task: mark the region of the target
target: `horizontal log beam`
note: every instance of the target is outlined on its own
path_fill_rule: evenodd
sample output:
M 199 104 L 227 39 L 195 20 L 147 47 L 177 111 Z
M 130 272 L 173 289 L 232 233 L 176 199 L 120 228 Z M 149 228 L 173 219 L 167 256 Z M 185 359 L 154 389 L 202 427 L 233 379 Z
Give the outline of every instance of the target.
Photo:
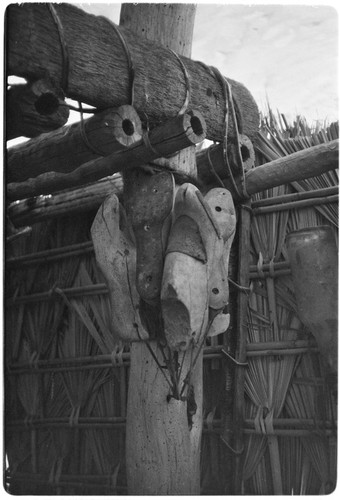
M 73 99 L 99 108 L 116 107 L 131 102 L 131 72 L 129 68 L 128 55 L 119 34 L 124 38 L 134 70 L 134 105 L 140 116 L 146 116 L 151 129 L 175 116 L 185 103 L 188 87 L 183 65 L 186 69 L 190 86 L 190 96 L 188 109 L 196 109 L 201 112 L 207 123 L 207 139 L 222 141 L 224 133 L 225 97 L 223 87 L 218 77 L 205 65 L 182 56 L 177 56 L 167 48 L 139 37 L 122 26 L 118 28 L 106 18 L 89 14 L 70 4 L 53 4 L 59 20 L 59 28 L 48 4 L 23 3 L 10 5 L 7 9 L 7 74 L 32 79 L 42 78 L 46 73 L 63 87 L 65 95 Z M 240 83 L 228 78 L 237 115 L 239 131 L 252 139 L 260 127 L 258 107 L 248 90 Z M 230 126 L 230 135 L 234 135 L 233 120 L 229 120 Z
M 18 227 L 27 223 L 32 224 L 36 222 L 50 218 L 65 216 L 69 214 L 87 212 L 85 211 L 97 210 L 100 205 L 109 194 L 114 193 L 121 196 L 123 189 L 123 181 L 121 175 L 115 175 L 107 179 L 104 179 L 91 185 L 64 191 L 55 195 L 39 196 L 12 203 L 8 208 L 8 215 L 13 224 Z
M 148 136 L 149 144 L 145 140 L 137 143 L 129 148 L 84 164 L 68 174 L 64 174 L 56 172 L 50 172 L 20 183 L 10 183 L 7 187 L 7 199 L 13 200 L 51 193 L 72 187 L 94 182 L 104 177 L 109 176 L 126 168 L 138 167 L 158 158 L 167 156 L 204 141 L 206 130 L 206 124 L 200 113 L 193 111 L 189 114 L 183 114 L 153 129 Z M 20 163 L 16 161 L 18 170 Z
M 259 166 L 246 173 L 245 178 L 246 191 L 250 195 L 278 186 L 320 175 L 328 171 L 337 169 L 339 160 L 339 139 L 308 148 Z
M 278 186 L 320 175 L 330 170 L 338 169 L 339 140 L 338 139 L 308 148 L 253 168 L 248 169 L 252 162 L 252 158 L 249 155 L 251 148 L 241 144 L 241 152 L 244 163 L 245 171 L 245 186 L 246 192 L 250 195 Z M 209 157 L 205 149 L 197 154 L 197 168 L 199 177 L 206 183 L 213 182 L 214 177 L 211 172 L 212 168 L 220 178 L 224 181 L 227 188 L 231 190 L 232 194 L 236 196 L 232 184 L 228 178 L 223 153 L 223 144 L 218 144 L 210 148 L 210 155 L 211 165 L 209 165 Z
M 47 79 L 42 79 L 29 84 L 19 84 L 13 85 L 7 90 L 6 97 L 6 140 L 10 140 L 20 136 L 31 138 L 37 136 L 42 133 L 49 132 L 65 125 L 69 117 L 69 108 L 64 99 L 63 91 Z
M 138 115 L 133 107 L 129 105 L 124 105 L 117 108 L 109 108 L 103 112 L 94 115 L 90 118 L 61 128 L 54 132 L 42 134 L 31 140 L 8 149 L 7 156 L 7 167 L 6 174 L 7 182 L 19 182 L 36 177 L 47 172 L 56 172 L 67 173 L 71 172 L 84 163 L 125 149 L 142 140 L 142 126 Z M 38 192 L 33 194 L 42 194 Z

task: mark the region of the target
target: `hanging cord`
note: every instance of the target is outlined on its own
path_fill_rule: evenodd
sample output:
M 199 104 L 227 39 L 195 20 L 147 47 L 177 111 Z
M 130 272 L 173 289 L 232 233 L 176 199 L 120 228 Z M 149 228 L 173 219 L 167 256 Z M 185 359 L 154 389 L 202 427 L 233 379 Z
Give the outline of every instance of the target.
M 52 3 L 48 3 L 47 6 L 50 12 L 54 22 L 57 28 L 59 37 L 62 56 L 62 67 L 61 86 L 65 93 L 67 93 L 68 84 L 69 66 L 69 58 L 68 47 L 65 38 L 64 29 L 55 7 Z
M 101 156 L 106 156 L 106 153 L 102 151 L 97 148 L 90 142 L 88 137 L 86 133 L 86 123 L 84 120 L 82 102 L 78 101 L 80 113 L 80 131 L 82 139 L 84 143 L 90 151 L 94 154 L 103 157 Z
M 168 49 L 176 58 L 178 61 L 182 69 L 184 75 L 186 87 L 186 95 L 185 100 L 182 107 L 181 108 L 178 113 L 178 117 L 179 116 L 185 113 L 188 107 L 189 101 L 190 103 L 191 93 L 191 87 L 188 73 L 184 63 L 177 53 L 172 50 L 173 49 Z
M 234 102 L 230 85 L 226 78 L 223 76 L 217 68 L 208 66 L 200 61 L 199 63 L 214 79 L 218 79 L 222 87 L 225 104 L 224 123 L 223 146 L 223 154 L 225 163 L 227 170 L 227 177 L 230 178 L 233 188 L 237 196 L 241 199 L 250 197 L 245 188 L 243 175 L 244 171 L 243 165 L 243 161 L 240 148 L 240 143 L 238 123 L 234 105 Z M 229 113 L 232 119 L 236 136 L 236 142 L 238 166 L 241 173 L 241 182 L 242 192 L 240 192 L 231 169 L 230 166 L 227 153 L 228 130 L 229 124 Z M 225 187 L 222 181 L 216 171 L 211 160 L 209 151 L 207 153 L 207 157 L 209 166 L 214 176 L 221 185 Z
M 217 173 L 212 162 L 210 155 L 210 148 L 209 146 L 206 150 L 206 156 L 207 158 L 210 171 L 213 175 L 221 187 L 225 188 L 225 186 L 222 180 L 218 174 Z
M 97 16 L 102 19 L 109 23 L 114 30 L 116 34 L 119 38 L 122 45 L 127 58 L 129 74 L 130 86 L 130 103 L 132 107 L 134 104 L 134 84 L 135 72 L 131 55 L 128 45 L 123 35 L 118 26 L 114 24 L 111 20 L 103 16 Z
M 227 82 L 223 76 L 217 68 L 211 67 L 211 69 L 217 79 L 219 80 L 222 87 L 225 102 L 224 121 L 223 148 L 223 154 L 224 160 L 227 170 L 228 176 L 231 182 L 235 193 L 241 200 L 242 196 L 235 181 L 235 179 L 229 163 L 227 151 L 228 141 L 229 117 L 229 109 L 232 107 L 230 87 L 227 86 Z

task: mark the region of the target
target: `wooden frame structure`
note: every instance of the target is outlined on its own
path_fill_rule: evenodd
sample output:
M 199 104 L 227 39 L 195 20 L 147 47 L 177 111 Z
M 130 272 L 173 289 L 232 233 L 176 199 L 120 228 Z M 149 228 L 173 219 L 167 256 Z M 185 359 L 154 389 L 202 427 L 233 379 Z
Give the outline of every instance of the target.
M 68 4 L 25 4 L 10 6 L 7 12 L 7 73 L 28 78 L 27 92 L 31 100 L 33 84 L 49 75 L 48 99 L 43 101 L 51 121 L 36 124 L 48 131 L 59 128 L 65 96 L 95 107 L 92 119 L 39 136 L 7 153 L 7 206 L 6 373 L 6 442 L 9 465 L 6 481 L 11 493 L 122 493 L 137 494 L 264 493 L 287 494 L 282 476 L 285 438 L 296 440 L 291 448 L 303 446 L 304 474 L 311 474 L 310 457 L 312 452 L 302 438 L 316 434 L 310 422 L 314 415 L 293 412 L 292 398 L 307 396 L 295 386 L 293 378 L 315 377 L 313 401 L 318 401 L 317 386 L 323 379 L 316 355 L 317 347 L 307 334 L 295 336 L 290 332 L 303 330 L 294 311 L 289 267 L 281 241 L 275 258 L 264 258 L 261 252 L 267 235 L 255 220 L 276 220 L 282 212 L 287 227 L 296 207 L 337 202 L 337 187 L 297 195 L 282 191 L 282 186 L 329 173 L 338 167 L 338 135 L 303 151 L 257 166 L 258 113 L 256 104 L 244 85 L 223 77 L 219 71 L 189 59 L 195 8 L 190 4 L 123 4 L 119 28 L 104 18 L 92 16 Z M 91 232 L 95 245 L 90 240 L 90 229 L 98 209 L 109 195 L 123 203 L 138 241 L 140 203 L 164 171 L 178 184 L 196 184 L 204 195 L 221 184 L 233 194 L 238 218 L 236 237 L 230 251 L 230 327 L 198 348 L 199 342 L 185 354 L 175 349 L 164 358 L 164 345 L 152 338 L 126 345 L 112 323 L 111 290 L 94 259 L 98 233 Z M 323 435 L 311 440 L 321 457 L 326 457 L 330 465 L 311 486 L 329 493 L 334 479 L 334 401 L 330 393 L 324 405 L 315 406 Z M 276 401 L 270 389 L 266 408 L 250 375 L 263 360 L 272 384 L 280 384 L 287 375 L 285 417 L 281 417 L 283 402 Z M 177 383 L 187 385 L 185 375 L 195 362 L 186 398 L 174 398 L 162 375 L 174 360 L 181 366 Z M 155 324 L 147 326 L 149 333 L 160 328 L 155 315 L 158 305 L 150 302 L 143 313 Z M 195 146 L 206 137 L 221 142 L 208 150 L 195 152 Z M 49 152 L 65 147 L 66 156 L 49 164 Z M 258 479 L 268 461 L 273 482 Z M 220 466 L 229 470 L 224 478 L 215 478 Z M 22 105 L 20 118 L 33 115 L 30 105 L 27 112 Z M 158 232 L 155 213 L 148 229 Z M 7 138 L 21 128 L 12 123 Z M 76 160 L 64 166 L 72 151 Z M 268 323 L 274 337 L 266 335 Z M 296 363 L 304 352 L 306 361 Z M 258 448 L 257 456 L 250 457 L 253 449 Z M 233 117 L 225 126 L 227 113 Z M 33 138 L 37 130 L 26 133 Z M 7 101 L 12 105 L 13 91 Z M 119 228 L 125 226 L 121 215 Z M 114 133 L 107 124 L 111 119 Z

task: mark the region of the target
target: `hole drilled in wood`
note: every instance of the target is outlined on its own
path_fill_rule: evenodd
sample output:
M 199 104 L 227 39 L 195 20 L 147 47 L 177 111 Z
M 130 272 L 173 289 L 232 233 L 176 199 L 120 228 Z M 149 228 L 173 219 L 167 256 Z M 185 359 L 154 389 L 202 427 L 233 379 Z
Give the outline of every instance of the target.
M 122 128 L 125 134 L 129 136 L 133 135 L 135 131 L 134 126 L 134 124 L 128 119 L 124 119 L 122 122 Z
M 216 206 L 215 209 L 217 212 L 221 212 L 222 210 L 223 209 L 219 206 Z
M 250 158 L 250 154 L 249 150 L 246 145 L 241 145 L 240 151 L 241 151 L 242 160 L 245 162 L 246 161 Z
M 198 136 L 202 135 L 204 132 L 201 122 L 199 118 L 195 116 L 193 116 L 192 118 L 191 116 L 190 122 L 193 132 Z
M 38 113 L 42 115 L 50 115 L 54 113 L 58 110 L 59 105 L 59 101 L 55 94 L 51 93 L 52 92 L 47 92 L 38 97 L 38 98 L 35 102 L 35 107 Z
M 213 288 L 212 291 L 212 293 L 216 295 L 219 294 L 219 289 L 217 288 Z

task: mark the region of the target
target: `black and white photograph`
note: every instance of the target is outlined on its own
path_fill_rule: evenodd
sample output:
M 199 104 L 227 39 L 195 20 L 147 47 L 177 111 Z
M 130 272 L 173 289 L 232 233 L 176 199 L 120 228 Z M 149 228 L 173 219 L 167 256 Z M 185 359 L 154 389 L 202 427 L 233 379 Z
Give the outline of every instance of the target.
M 338 461 L 338 280 L 339 52 L 339 5 L 331 2 L 263 2 L 15 2 L 2 4 L 3 54 L 3 236 L 2 367 L 1 371 L 3 496 L 231 496 L 336 496 Z

